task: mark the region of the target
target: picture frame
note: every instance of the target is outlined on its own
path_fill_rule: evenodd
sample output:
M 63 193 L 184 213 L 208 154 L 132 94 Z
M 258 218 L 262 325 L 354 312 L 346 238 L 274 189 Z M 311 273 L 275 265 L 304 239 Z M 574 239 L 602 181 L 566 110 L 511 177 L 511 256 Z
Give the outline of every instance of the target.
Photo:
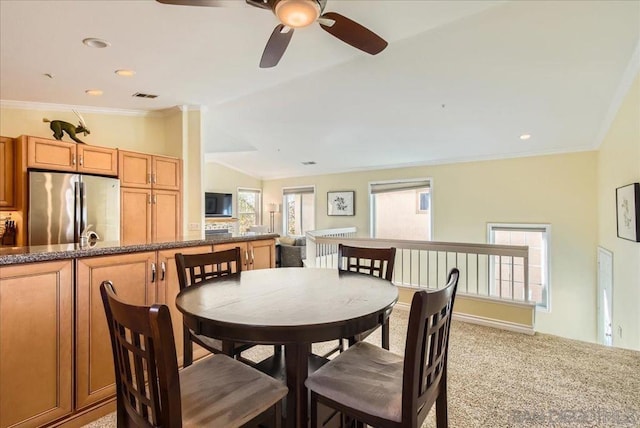
M 355 191 L 329 191 L 327 194 L 327 212 L 328 216 L 355 216 Z
M 617 237 L 635 242 L 640 242 L 640 183 L 633 183 L 628 185 L 620 187 L 616 189 L 616 206 L 617 228 Z

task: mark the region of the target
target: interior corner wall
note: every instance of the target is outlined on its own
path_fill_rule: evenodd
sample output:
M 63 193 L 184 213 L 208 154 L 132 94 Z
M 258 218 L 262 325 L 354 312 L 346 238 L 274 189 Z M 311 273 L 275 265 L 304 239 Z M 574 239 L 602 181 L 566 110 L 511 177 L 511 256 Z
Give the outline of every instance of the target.
M 262 189 L 263 183 L 261 179 L 248 175 L 236 170 L 215 162 L 205 162 L 203 172 L 203 192 L 212 192 L 229 193 L 233 194 L 233 217 L 237 217 L 237 187 L 257 189 Z M 264 215 L 266 202 L 267 203 L 272 201 L 263 196 L 263 211 L 262 224 L 268 224 L 268 218 Z
M 160 114 L 145 114 L 135 115 L 127 114 L 87 113 L 81 112 L 91 133 L 87 136 L 79 135 L 80 139 L 91 145 L 122 149 L 161 155 L 179 156 L 165 138 L 164 117 Z M 0 135 L 13 138 L 24 135 L 53 139 L 53 132 L 49 129 L 49 124 L 43 122 L 43 118 L 54 120 L 63 120 L 75 124 L 79 121 L 73 112 L 65 111 L 13 108 L 0 108 Z M 73 141 L 65 135 L 63 141 Z
M 316 185 L 316 229 L 356 226 L 360 236 L 369 236 L 369 215 L 368 182 L 397 179 L 432 178 L 433 241 L 487 243 L 487 222 L 525 223 L 543 223 L 551 225 L 550 271 L 551 279 L 551 312 L 538 311 L 536 315 L 536 331 L 592 342 L 596 341 L 596 287 L 597 205 L 597 151 L 509 159 L 336 174 L 263 181 L 264 200 L 282 202 L 282 187 Z M 327 216 L 327 192 L 335 190 L 355 190 L 355 216 Z M 276 218 L 279 234 L 283 228 L 281 212 Z
M 182 154 L 183 162 L 183 217 L 184 235 L 192 237 L 202 237 L 204 233 L 204 203 L 202 195 L 203 171 L 204 146 L 203 123 L 206 114 L 199 110 L 186 110 L 182 112 L 183 128 L 183 150 Z M 198 225 L 196 230 L 190 230 L 190 224 Z
M 598 240 L 600 245 L 613 253 L 613 342 L 614 346 L 640 350 L 640 243 L 617 238 L 616 201 L 615 196 L 616 188 L 635 182 L 640 182 L 640 74 L 638 74 L 619 109 L 598 152 Z

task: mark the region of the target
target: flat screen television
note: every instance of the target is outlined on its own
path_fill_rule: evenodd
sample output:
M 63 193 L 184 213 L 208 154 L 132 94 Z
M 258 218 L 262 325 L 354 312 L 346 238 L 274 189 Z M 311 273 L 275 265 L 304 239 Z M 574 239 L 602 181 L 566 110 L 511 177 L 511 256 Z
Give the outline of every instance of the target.
M 205 217 L 232 217 L 232 194 L 226 193 L 221 193 L 205 192 Z

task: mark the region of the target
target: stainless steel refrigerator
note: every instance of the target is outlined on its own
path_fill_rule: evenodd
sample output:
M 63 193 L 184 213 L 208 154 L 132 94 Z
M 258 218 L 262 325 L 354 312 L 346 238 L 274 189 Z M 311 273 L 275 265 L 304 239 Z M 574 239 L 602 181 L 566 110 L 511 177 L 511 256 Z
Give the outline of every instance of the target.
M 113 178 L 58 172 L 39 172 L 29 171 L 29 204 L 28 227 L 29 245 L 38 245 L 78 243 L 81 235 L 90 224 L 99 241 L 118 241 L 120 236 L 120 185 L 118 179 Z

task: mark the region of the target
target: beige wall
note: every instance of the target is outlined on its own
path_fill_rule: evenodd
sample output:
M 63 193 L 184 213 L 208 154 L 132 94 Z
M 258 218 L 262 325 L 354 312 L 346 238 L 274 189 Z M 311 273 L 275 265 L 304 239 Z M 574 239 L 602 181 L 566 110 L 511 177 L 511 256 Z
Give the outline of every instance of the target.
M 640 244 L 617 238 L 615 188 L 635 182 L 640 182 L 640 74 L 639 74 L 623 102 L 600 148 L 598 158 L 598 237 L 599 245 L 613 252 L 613 340 L 614 346 L 640 350 Z M 622 335 L 618 334 L 622 327 Z
M 237 207 L 237 187 L 243 188 L 262 189 L 263 183 L 261 179 L 245 174 L 236 170 L 215 162 L 205 162 L 204 166 L 203 183 L 203 188 L 202 192 L 210 192 L 233 193 L 233 216 L 236 217 Z M 281 198 L 272 201 L 263 197 L 263 213 L 267 211 L 266 204 L 277 200 L 281 204 Z M 268 225 L 268 214 L 263 214 L 262 224 Z
M 583 152 L 578 153 L 489 161 L 370 171 L 263 181 L 265 200 L 281 200 L 281 187 L 301 185 L 316 185 L 316 229 L 356 226 L 365 237 L 369 232 L 368 183 L 372 181 L 415 178 L 432 178 L 433 241 L 445 241 L 487 243 L 486 227 L 488 222 L 551 223 L 551 312 L 537 312 L 536 329 L 540 331 L 588 341 L 596 341 L 595 290 L 595 250 L 597 242 L 597 209 L 596 184 L 597 152 Z M 331 217 L 326 214 L 327 190 L 352 190 L 356 192 L 356 215 L 352 217 Z
M 91 133 L 87 136 L 79 135 L 80 139 L 91 145 L 110 147 L 161 155 L 180 156 L 180 149 L 176 149 L 175 145 L 166 139 L 165 116 L 159 113 L 148 115 L 89 113 L 81 112 Z M 28 135 L 53 139 L 53 133 L 50 129 L 48 123 L 44 123 L 41 119 L 63 120 L 77 125 L 78 121 L 74 113 L 67 111 L 61 111 L 9 108 L 0 108 L 0 135 L 10 137 L 16 137 L 20 135 Z M 65 135 L 64 141 L 73 141 Z

